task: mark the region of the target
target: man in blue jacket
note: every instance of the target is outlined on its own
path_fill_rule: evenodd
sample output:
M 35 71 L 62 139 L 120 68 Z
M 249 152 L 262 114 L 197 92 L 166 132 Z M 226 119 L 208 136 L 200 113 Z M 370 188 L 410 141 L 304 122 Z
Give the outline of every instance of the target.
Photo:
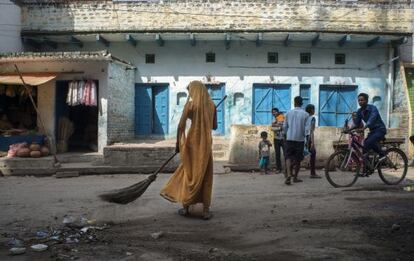
M 357 112 L 357 116 L 355 120 L 354 119 L 355 126 L 360 126 L 362 120 L 365 122 L 364 129 L 368 128 L 370 131 L 367 137 L 364 141 L 363 152 L 365 157 L 371 149 L 380 155 L 379 163 L 386 159 L 386 156 L 378 142 L 385 138 L 386 132 L 386 127 L 382 119 L 376 106 L 368 104 L 369 95 L 365 93 L 360 93 L 358 96 L 358 102 L 360 107 Z

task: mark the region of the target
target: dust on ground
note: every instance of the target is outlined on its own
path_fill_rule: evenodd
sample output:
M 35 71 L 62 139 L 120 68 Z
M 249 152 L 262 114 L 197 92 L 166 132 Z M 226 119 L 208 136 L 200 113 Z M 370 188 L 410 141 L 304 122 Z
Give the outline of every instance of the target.
M 283 175 L 261 175 L 257 173 L 233 173 L 214 176 L 213 203 L 213 219 L 206 221 L 196 218 L 185 218 L 177 214 L 178 205 L 166 201 L 159 196 L 159 191 L 168 179 L 168 174 L 160 175 L 141 198 L 128 205 L 116 205 L 100 201 L 97 196 L 101 192 L 130 185 L 143 179 L 144 175 L 102 175 L 65 179 L 25 177 L 0 177 L 0 260 L 202 260 L 388 260 L 414 260 L 414 193 L 402 190 L 403 185 L 412 184 L 414 179 L 414 170 L 410 169 L 408 177 L 404 184 L 397 187 L 383 185 L 377 176 L 358 180 L 352 188 L 335 189 L 324 179 L 309 179 L 307 170 L 301 172 L 304 182 L 289 186 L 283 185 Z M 77 243 L 57 243 L 44 252 L 32 252 L 29 239 L 39 231 L 60 229 L 65 216 L 73 217 L 78 220 L 83 217 L 97 222 L 96 226 L 106 225 L 105 229 L 93 231 L 94 240 L 81 240 Z M 6 245 L 13 236 L 26 241 L 27 252 L 19 256 L 10 256 Z

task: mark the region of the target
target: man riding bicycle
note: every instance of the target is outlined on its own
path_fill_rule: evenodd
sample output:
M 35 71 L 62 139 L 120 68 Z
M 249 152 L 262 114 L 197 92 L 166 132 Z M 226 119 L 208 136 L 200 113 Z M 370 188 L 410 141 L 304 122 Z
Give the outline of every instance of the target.
M 376 106 L 368 104 L 369 95 L 365 93 L 360 93 L 358 96 L 358 103 L 360 107 L 357 112 L 357 115 L 354 121 L 355 126 L 360 126 L 362 120 L 366 123 L 363 129 L 368 128 L 370 131 L 367 137 L 364 141 L 363 148 L 364 159 L 365 163 L 369 162 L 368 161 L 368 153 L 371 149 L 379 155 L 379 159 L 378 164 L 386 159 L 386 155 L 379 144 L 380 141 L 383 140 L 387 132 L 386 127 L 382 119 Z M 367 166 L 367 164 L 363 165 Z

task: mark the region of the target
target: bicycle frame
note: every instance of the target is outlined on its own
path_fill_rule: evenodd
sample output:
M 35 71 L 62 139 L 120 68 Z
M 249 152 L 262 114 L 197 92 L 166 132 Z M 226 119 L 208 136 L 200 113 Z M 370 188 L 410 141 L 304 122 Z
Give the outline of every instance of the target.
M 352 131 L 347 134 L 351 135 L 351 143 L 349 146 L 349 152 L 347 153 L 348 157 L 347 158 L 346 163 L 343 167 L 341 163 L 341 168 L 344 168 L 349 166 L 351 160 L 355 160 L 356 161 L 362 166 L 364 166 L 365 162 L 365 160 L 361 151 L 364 148 L 363 145 L 356 140 L 356 134 Z M 370 152 L 369 151 L 368 155 L 373 155 L 373 158 L 369 157 L 368 158 L 368 162 L 366 162 L 368 166 L 368 171 L 372 172 L 375 171 L 376 166 L 375 165 L 376 160 L 379 154 Z
M 361 164 L 363 164 L 363 159 L 362 154 L 359 149 L 363 149 L 363 145 L 358 142 L 355 137 L 356 136 L 354 133 L 350 132 L 349 134 L 351 135 L 351 143 L 348 147 L 348 149 L 349 149 L 347 154 L 346 161 L 343 162 L 340 167 L 342 169 L 346 169 L 344 168 L 348 167 L 352 160 L 355 160 Z M 342 136 L 343 135 L 341 135 L 340 140 Z

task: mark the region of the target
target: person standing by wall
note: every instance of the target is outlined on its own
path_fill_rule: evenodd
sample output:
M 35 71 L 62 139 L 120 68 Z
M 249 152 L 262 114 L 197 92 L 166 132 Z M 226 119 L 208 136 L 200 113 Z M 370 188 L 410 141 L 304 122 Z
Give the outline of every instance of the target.
M 274 135 L 274 147 L 275 151 L 276 169 L 276 174 L 282 172 L 281 156 L 281 152 L 283 151 L 283 155 L 285 158 L 284 147 L 283 124 L 285 119 L 284 114 L 280 112 L 278 108 L 273 108 L 272 111 L 272 115 L 274 116 L 274 120 L 272 123 L 272 128 Z
M 285 182 L 286 185 L 291 185 L 291 180 L 293 176 L 293 182 L 303 182 L 298 177 L 299 170 L 300 168 L 300 164 L 303 159 L 304 147 L 305 135 L 306 123 L 309 116 L 301 107 L 303 103 L 303 98 L 297 95 L 294 99 L 294 104 L 295 108 L 287 112 L 284 120 L 283 130 L 286 136 L 285 150 L 286 154 L 286 162 L 287 176 Z
M 314 115 L 315 113 L 315 106 L 312 104 L 308 104 L 305 109 L 305 110 L 309 115 L 309 117 L 306 124 L 306 143 L 305 145 L 310 153 L 310 177 L 313 178 L 321 178 L 320 176 L 316 174 L 316 156 L 315 141 L 315 137 L 314 133 L 316 126 L 316 119 Z
M 268 139 L 268 133 L 264 131 L 260 133 L 262 141 L 261 139 L 258 146 L 259 150 L 259 166 L 263 171 L 264 169 L 264 174 L 268 174 L 268 167 L 270 159 L 270 148 L 272 145 Z

